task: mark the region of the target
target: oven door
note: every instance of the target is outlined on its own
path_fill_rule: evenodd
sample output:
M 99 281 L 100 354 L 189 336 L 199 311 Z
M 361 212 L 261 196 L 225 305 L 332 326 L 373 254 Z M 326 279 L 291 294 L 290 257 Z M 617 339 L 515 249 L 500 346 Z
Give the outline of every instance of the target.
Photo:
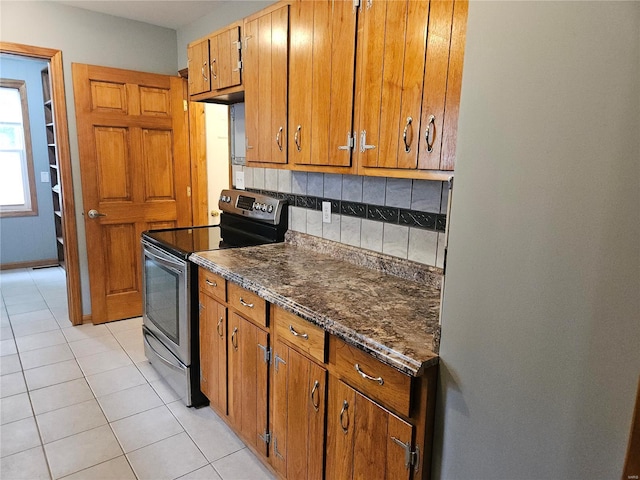
M 143 257 L 143 324 L 186 366 L 191 365 L 190 352 L 189 309 L 190 307 L 188 262 L 165 252 L 143 241 L 142 245 Z

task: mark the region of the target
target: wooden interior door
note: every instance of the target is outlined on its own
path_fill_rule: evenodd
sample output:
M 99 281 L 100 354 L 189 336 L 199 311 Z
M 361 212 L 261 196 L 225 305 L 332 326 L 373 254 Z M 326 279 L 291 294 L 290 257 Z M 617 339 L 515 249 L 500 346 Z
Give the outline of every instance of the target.
M 352 3 L 338 0 L 308 1 L 298 0 L 291 5 L 291 30 L 290 63 L 293 73 L 289 86 L 289 152 L 291 163 L 302 164 L 344 166 L 351 166 L 351 151 L 349 139 L 352 131 L 356 35 L 356 12 Z
M 93 324 L 142 315 L 140 234 L 146 229 L 190 225 L 192 221 L 190 195 L 190 167 L 186 86 L 183 78 L 80 64 L 72 64 L 83 196 Z M 91 209 L 99 216 L 90 218 Z

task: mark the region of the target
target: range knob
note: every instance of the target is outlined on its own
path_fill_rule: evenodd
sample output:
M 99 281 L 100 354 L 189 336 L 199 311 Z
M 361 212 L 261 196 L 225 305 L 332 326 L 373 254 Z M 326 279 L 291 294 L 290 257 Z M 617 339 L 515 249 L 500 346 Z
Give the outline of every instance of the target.
M 268 205 L 267 210 L 268 213 L 272 213 L 274 208 L 273 205 Z
M 267 210 L 267 206 L 266 204 L 262 204 L 261 206 L 261 210 L 264 212 L 268 211 Z

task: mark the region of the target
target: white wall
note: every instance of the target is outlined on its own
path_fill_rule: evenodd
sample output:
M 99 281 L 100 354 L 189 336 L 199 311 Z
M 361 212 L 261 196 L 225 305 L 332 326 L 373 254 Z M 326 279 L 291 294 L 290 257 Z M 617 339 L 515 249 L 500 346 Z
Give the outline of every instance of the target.
M 68 6 L 55 2 L 21 2 L 3 0 L 0 4 L 0 40 L 62 50 L 63 58 L 67 108 L 78 231 L 83 305 L 83 313 L 90 314 L 90 303 L 84 221 L 81 214 L 83 208 L 78 155 L 77 134 L 71 71 L 71 62 L 83 63 L 172 75 L 177 73 L 177 44 L 176 31 Z
M 217 30 L 256 12 L 275 2 L 272 0 L 229 0 L 215 3 L 215 10 L 211 13 L 188 25 L 177 30 L 178 62 L 179 69 L 187 68 L 187 47 L 188 43 L 205 36 Z
M 640 366 L 640 52 L 640 2 L 474 2 L 470 3 L 458 140 L 458 156 L 452 204 L 448 258 L 442 320 L 441 369 L 434 471 L 436 479 L 621 478 Z
M 211 104 L 205 104 L 206 141 L 206 145 L 208 188 L 208 216 L 209 224 L 215 225 L 219 224 L 220 217 L 211 217 L 211 211 L 218 211 L 218 201 L 221 190 L 229 188 L 229 173 L 230 169 L 229 152 L 229 107 L 225 105 Z

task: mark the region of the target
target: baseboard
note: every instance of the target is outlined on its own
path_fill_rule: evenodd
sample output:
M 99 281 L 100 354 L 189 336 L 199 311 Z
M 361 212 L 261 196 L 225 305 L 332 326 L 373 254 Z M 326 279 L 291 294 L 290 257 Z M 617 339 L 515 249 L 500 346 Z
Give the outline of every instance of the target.
M 0 264 L 0 270 L 5 270 L 25 268 L 38 267 L 50 266 L 60 264 L 57 258 L 52 259 L 48 259 L 33 261 L 20 262 L 16 262 Z

